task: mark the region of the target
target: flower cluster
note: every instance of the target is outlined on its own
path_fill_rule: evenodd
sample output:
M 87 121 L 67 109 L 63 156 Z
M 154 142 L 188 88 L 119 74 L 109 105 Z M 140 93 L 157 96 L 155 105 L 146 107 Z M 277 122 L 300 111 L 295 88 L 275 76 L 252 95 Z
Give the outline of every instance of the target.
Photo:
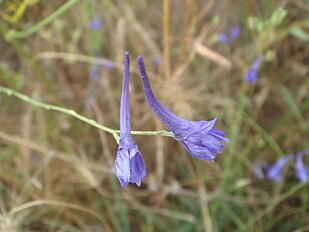
M 218 42 L 222 44 L 227 44 L 232 41 L 236 40 L 240 35 L 241 31 L 241 27 L 238 25 L 236 25 L 232 27 L 226 32 L 223 32 L 218 35 Z
M 290 161 L 294 161 L 295 163 L 295 173 L 300 182 L 307 182 L 309 179 L 309 170 L 304 164 L 304 155 L 309 155 L 309 149 L 307 149 L 299 152 L 295 155 L 291 154 L 288 154 L 284 156 L 279 159 L 273 164 L 269 166 L 264 162 L 262 161 L 257 162 L 254 167 L 253 171 L 255 175 L 258 179 L 262 179 L 266 177 L 271 180 L 276 181 L 280 181 L 282 178 L 282 172 L 285 167 L 288 163 Z
M 224 147 L 221 141 L 229 142 L 222 131 L 215 129 L 216 118 L 210 121 L 190 121 L 180 118 L 170 111 L 157 100 L 152 91 L 149 82 L 142 56 L 138 57 L 138 66 L 140 75 L 144 90 L 145 97 L 151 109 L 163 123 L 174 135 L 176 140 L 180 141 L 192 156 L 204 160 L 214 161 L 216 157 L 215 153 L 221 153 Z M 125 52 L 124 71 L 124 77 L 120 108 L 120 138 L 115 165 L 115 173 L 123 187 L 127 186 L 130 182 L 140 186 L 141 184 L 141 179 L 145 177 L 147 174 L 143 158 L 137 147 L 133 142 L 131 134 L 130 108 L 129 97 L 129 87 L 130 69 L 129 54 Z

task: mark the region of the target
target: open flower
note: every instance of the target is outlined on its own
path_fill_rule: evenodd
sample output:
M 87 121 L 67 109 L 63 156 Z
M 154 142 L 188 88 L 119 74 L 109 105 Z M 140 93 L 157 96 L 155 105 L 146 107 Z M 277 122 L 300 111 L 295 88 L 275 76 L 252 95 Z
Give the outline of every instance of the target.
M 267 175 L 270 180 L 276 181 L 280 181 L 282 177 L 282 171 L 285 166 L 289 160 L 293 159 L 293 155 L 291 154 L 289 154 L 284 156 L 278 160 L 272 165 L 270 166 L 268 170 Z
M 131 128 L 129 94 L 130 65 L 129 62 L 129 54 L 125 52 L 124 73 L 124 78 L 122 92 L 120 108 L 120 138 L 118 150 L 114 168 L 115 168 L 115 173 L 118 178 L 120 182 L 122 187 L 128 186 L 129 182 L 134 183 L 138 186 L 142 185 L 141 184 L 141 179 L 147 176 L 145 165 L 141 154 L 138 150 L 137 146 L 133 144 L 133 140 L 130 132 Z
M 149 105 L 152 110 L 165 125 L 168 129 L 174 133 L 175 139 L 181 142 L 185 147 L 194 157 L 205 160 L 214 161 L 216 157 L 215 156 L 216 153 L 221 153 L 224 147 L 221 141 L 230 142 L 226 137 L 225 139 L 225 134 L 221 131 L 214 128 L 216 122 L 216 118 L 210 121 L 190 121 L 180 118 L 170 111 L 157 100 L 152 91 L 149 82 L 143 61 L 143 59 L 140 55 L 138 58 L 138 63 L 139 71 L 143 85 L 145 96 L 147 101 Z
M 296 155 L 296 161 L 295 165 L 296 171 L 296 175 L 301 182 L 307 182 L 309 179 L 309 170 L 304 164 L 304 160 L 303 162 L 304 156 L 305 155 L 309 155 L 309 149 L 301 151 Z
M 259 55 L 254 61 L 251 66 L 247 73 L 246 72 L 245 80 L 250 84 L 255 84 L 257 81 L 259 77 L 259 71 L 261 63 L 263 60 L 263 56 L 261 55 Z

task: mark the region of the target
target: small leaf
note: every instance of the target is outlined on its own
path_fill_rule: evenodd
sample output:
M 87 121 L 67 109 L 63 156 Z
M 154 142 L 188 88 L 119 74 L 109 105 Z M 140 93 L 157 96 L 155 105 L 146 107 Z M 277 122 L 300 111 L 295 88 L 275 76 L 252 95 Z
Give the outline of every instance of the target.
M 309 41 L 309 37 L 308 33 L 307 33 L 302 29 L 298 27 L 293 28 L 290 32 L 290 34 L 294 36 L 296 38 L 302 41 L 307 42 Z
M 273 26 L 277 26 L 280 25 L 287 14 L 287 12 L 284 8 L 280 7 L 276 9 L 271 16 L 270 21 L 270 22 Z

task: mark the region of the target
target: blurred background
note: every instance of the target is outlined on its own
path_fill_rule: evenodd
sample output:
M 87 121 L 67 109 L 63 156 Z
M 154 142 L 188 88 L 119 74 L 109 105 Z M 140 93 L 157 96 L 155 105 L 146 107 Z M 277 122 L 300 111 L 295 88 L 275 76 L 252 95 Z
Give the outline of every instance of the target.
M 309 231 L 309 200 L 308 175 L 309 157 L 298 153 L 309 147 L 308 123 L 309 17 L 309 2 L 305 0 L 256 1 L 232 0 L 173 0 L 153 1 L 91 0 L 0 0 L 0 161 L 0 231 L 68 231 L 73 232 L 120 231 L 178 231 Z M 176 114 L 189 120 L 209 120 L 218 117 L 216 128 L 222 130 L 231 141 L 213 163 L 194 158 L 174 139 L 161 136 L 134 135 L 134 139 L 144 157 L 148 173 L 140 188 L 132 184 L 125 188 L 121 187 L 113 168 L 117 147 L 113 135 L 76 118 L 76 113 L 112 129 L 119 129 L 119 107 L 122 82 L 123 57 L 125 50 L 131 54 L 131 79 L 130 86 L 132 129 L 138 131 L 167 129 L 155 117 L 145 100 L 136 67 L 136 56 L 143 55 L 153 89 L 157 97 Z M 268 172 L 275 167 L 276 175 L 271 177 Z M 298 171 L 302 171 L 305 178 L 299 179 Z M 283 160 L 289 153 L 291 158 Z

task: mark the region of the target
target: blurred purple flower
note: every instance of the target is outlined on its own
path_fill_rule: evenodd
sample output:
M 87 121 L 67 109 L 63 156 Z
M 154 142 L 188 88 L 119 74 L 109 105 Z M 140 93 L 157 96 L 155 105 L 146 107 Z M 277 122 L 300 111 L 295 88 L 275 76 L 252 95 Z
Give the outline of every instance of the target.
M 99 65 L 95 63 L 93 64 L 92 65 L 90 72 L 90 78 L 93 80 L 97 80 L 99 76 L 100 72 L 99 73 L 100 69 L 99 71 Z
M 115 168 L 115 173 L 119 180 L 122 187 L 128 186 L 129 182 L 134 183 L 138 186 L 142 185 L 141 184 L 141 179 L 147 176 L 145 165 L 141 154 L 138 150 L 137 146 L 133 144 L 133 140 L 130 133 L 131 129 L 129 94 L 130 65 L 129 55 L 126 51 L 125 55 L 124 68 L 124 77 L 120 108 L 120 138 L 118 150 L 114 168 Z
M 115 66 L 113 62 L 111 61 L 105 61 L 104 66 L 107 71 L 112 71 L 113 70 Z
M 89 24 L 89 28 L 92 30 L 99 30 L 101 29 L 103 25 L 101 21 L 99 19 L 95 18 L 93 18 L 90 22 Z
M 221 33 L 218 35 L 218 39 L 219 43 L 224 44 L 226 44 L 230 42 L 230 40 L 228 36 L 229 35 L 224 34 L 226 33 Z
M 264 161 L 257 161 L 253 167 L 253 172 L 256 177 L 256 178 L 260 179 L 264 179 L 265 177 L 265 175 L 267 167 L 267 163 Z
M 263 55 L 259 55 L 254 61 L 252 64 L 245 77 L 246 82 L 248 82 L 250 84 L 255 84 L 257 81 L 259 77 L 259 71 L 261 63 L 263 60 Z
M 309 155 L 309 149 L 305 149 L 307 150 L 300 151 L 296 156 L 296 162 L 295 166 L 296 170 L 296 175 L 301 182 L 307 182 L 309 179 L 309 169 L 305 166 L 303 161 L 304 157 L 304 155 Z
M 237 39 L 239 36 L 241 31 L 241 27 L 238 25 L 234 25 L 236 26 L 231 27 L 228 32 L 224 32 L 219 34 L 218 37 L 218 42 L 222 44 L 226 44 Z
M 235 25 L 237 26 L 232 27 L 229 32 L 229 36 L 232 40 L 236 40 L 239 36 L 241 31 L 241 27 L 239 25 Z
M 216 157 L 214 154 L 222 152 L 224 146 L 221 142 L 222 140 L 228 143 L 229 139 L 225 138 L 225 134 L 221 131 L 213 128 L 216 122 L 216 118 L 210 121 L 188 121 L 177 116 L 170 111 L 157 100 L 152 91 L 149 82 L 143 61 L 143 59 L 140 55 L 138 58 L 138 65 L 139 71 L 143 85 L 145 96 L 147 101 L 149 105 L 152 110 L 165 125 L 168 129 L 174 133 L 176 140 L 180 141 L 191 154 L 195 157 L 200 159 L 214 161 Z
M 156 57 L 152 59 L 152 62 L 153 66 L 157 67 L 161 65 L 162 61 L 163 60 L 159 57 Z
M 289 160 L 293 159 L 293 155 L 291 154 L 289 154 L 284 156 L 278 160 L 272 165 L 268 168 L 267 175 L 270 180 L 276 181 L 280 181 L 282 177 L 281 174 L 283 169 Z

